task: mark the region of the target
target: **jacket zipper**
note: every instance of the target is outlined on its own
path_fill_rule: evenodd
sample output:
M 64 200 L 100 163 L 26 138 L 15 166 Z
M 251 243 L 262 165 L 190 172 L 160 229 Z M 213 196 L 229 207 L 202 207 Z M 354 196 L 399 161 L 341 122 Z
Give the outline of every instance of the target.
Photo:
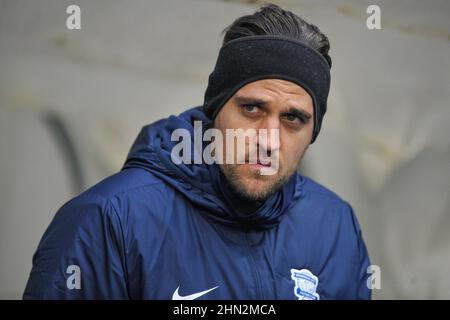
M 248 234 L 247 232 L 245 236 L 248 247 L 251 258 L 251 262 L 253 266 L 254 271 L 254 276 L 256 284 L 256 293 L 257 299 L 261 300 L 264 299 L 263 291 L 262 289 L 261 276 L 254 256 L 252 252 L 252 248 L 251 243 L 248 238 Z

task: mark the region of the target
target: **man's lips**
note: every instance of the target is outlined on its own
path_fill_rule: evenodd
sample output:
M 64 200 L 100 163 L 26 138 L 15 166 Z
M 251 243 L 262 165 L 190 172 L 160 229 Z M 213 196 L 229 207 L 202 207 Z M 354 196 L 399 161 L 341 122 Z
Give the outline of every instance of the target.
M 269 160 L 268 162 L 266 161 L 263 162 L 259 160 L 258 159 L 256 163 L 252 163 L 246 162 L 245 164 L 250 166 L 261 167 L 271 167 L 271 163 Z
M 264 167 L 269 167 L 271 166 L 271 162 L 270 161 L 266 161 L 262 162 L 259 160 L 257 162 L 258 165 L 266 166 Z

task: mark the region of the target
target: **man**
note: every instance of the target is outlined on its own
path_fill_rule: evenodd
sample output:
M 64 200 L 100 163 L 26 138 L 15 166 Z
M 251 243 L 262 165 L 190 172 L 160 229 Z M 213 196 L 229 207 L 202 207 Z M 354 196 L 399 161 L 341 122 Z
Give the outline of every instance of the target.
M 226 29 L 224 40 L 214 71 L 210 75 L 203 106 L 187 110 L 180 115 L 163 119 L 143 128 L 131 150 L 122 171 L 108 178 L 67 203 L 61 208 L 45 233 L 33 258 L 33 267 L 24 294 L 25 299 L 312 299 L 369 299 L 371 294 L 367 284 L 369 260 L 358 223 L 350 205 L 326 188 L 295 172 L 309 145 L 317 138 L 325 111 L 330 82 L 329 41 L 318 29 L 290 12 L 269 4 L 252 15 L 241 17 Z

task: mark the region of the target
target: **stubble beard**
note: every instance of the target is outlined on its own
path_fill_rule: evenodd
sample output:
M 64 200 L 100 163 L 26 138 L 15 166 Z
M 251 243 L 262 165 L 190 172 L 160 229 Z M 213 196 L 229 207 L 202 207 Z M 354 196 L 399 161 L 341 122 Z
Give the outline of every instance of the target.
M 220 169 L 227 180 L 229 184 L 238 195 L 250 201 L 263 201 L 280 190 L 284 185 L 297 170 L 282 173 L 281 170 L 276 175 L 261 175 L 258 170 L 247 171 L 243 172 L 246 168 L 240 167 L 243 165 L 228 165 L 219 165 Z

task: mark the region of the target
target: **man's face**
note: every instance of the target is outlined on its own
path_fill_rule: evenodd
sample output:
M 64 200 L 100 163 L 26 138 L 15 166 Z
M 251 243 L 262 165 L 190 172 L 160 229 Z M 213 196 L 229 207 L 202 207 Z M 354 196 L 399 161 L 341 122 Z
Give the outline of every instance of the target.
M 219 164 L 220 168 L 235 190 L 245 197 L 252 200 L 263 200 L 281 188 L 296 170 L 312 138 L 313 126 L 313 102 L 311 96 L 300 86 L 288 81 L 276 79 L 266 79 L 247 84 L 234 94 L 227 102 L 216 117 L 214 124 L 215 128 L 221 130 L 224 136 L 223 151 L 225 153 L 227 143 L 234 143 L 235 154 L 239 152 L 237 143 L 226 139 L 225 129 L 241 129 L 245 130 L 252 129 L 258 132 L 262 129 L 267 130 L 267 139 L 260 139 L 258 135 L 255 141 L 257 148 L 262 148 L 269 154 L 278 153 L 278 169 L 275 174 L 265 175 L 261 174 L 264 166 L 258 163 L 254 164 L 247 163 L 243 164 Z M 274 145 L 270 138 L 272 129 L 278 129 L 279 143 Z M 245 154 L 247 161 L 249 156 L 249 138 L 246 142 Z

